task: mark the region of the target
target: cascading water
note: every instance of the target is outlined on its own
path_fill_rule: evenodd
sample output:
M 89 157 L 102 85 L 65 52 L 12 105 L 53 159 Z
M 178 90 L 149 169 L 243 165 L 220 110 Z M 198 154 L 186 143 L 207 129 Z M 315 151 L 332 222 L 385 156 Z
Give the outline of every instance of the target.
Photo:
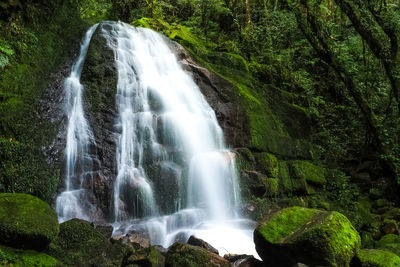
M 83 66 L 91 38 L 98 25 L 96 24 L 88 30 L 81 44 L 80 55 L 72 68 L 70 76 L 64 81 L 64 88 L 66 100 L 66 105 L 65 109 L 68 117 L 68 124 L 65 154 L 65 191 L 60 194 L 56 201 L 56 210 L 60 218 L 60 222 L 73 218 L 78 218 L 90 220 L 93 214 L 97 208 L 93 204 L 89 199 L 90 195 L 86 191 L 91 188 L 93 171 L 93 158 L 90 153 L 90 146 L 95 142 L 89 125 L 84 115 L 82 96 L 83 87 L 80 82 L 80 78 Z
M 115 126 L 116 146 L 116 176 L 113 195 L 114 235 L 121 235 L 131 231 L 147 233 L 152 243 L 167 247 L 177 240 L 185 241 L 193 234 L 209 242 L 223 253 L 244 253 L 256 255 L 252 238 L 253 222 L 239 218 L 236 213 L 239 197 L 233 154 L 226 148 L 222 130 L 219 125 L 214 112 L 189 74 L 182 69 L 164 37 L 152 30 L 141 28 L 134 28 L 127 24 L 119 22 L 104 22 L 100 24 L 100 31 L 115 55 L 115 64 L 118 74 L 116 102 L 118 113 Z M 83 212 L 71 213 L 74 205 L 62 203 L 70 192 L 77 191 L 70 184 L 80 157 L 85 160 L 92 159 L 88 154 L 88 147 L 92 141 L 92 136 L 84 116 L 81 102 L 82 86 L 79 82 L 79 78 L 90 37 L 95 29 L 93 26 L 88 32 L 82 45 L 79 58 L 66 82 L 66 88 L 75 94 L 73 105 L 69 104 L 70 112 L 66 154 L 67 166 L 67 191 L 61 194 L 57 201 L 57 210 L 61 218 L 74 216 L 84 218 Z M 68 80 L 74 78 L 76 88 L 68 85 Z M 79 114 L 75 119 L 74 112 Z M 69 163 L 72 167 L 68 171 Z

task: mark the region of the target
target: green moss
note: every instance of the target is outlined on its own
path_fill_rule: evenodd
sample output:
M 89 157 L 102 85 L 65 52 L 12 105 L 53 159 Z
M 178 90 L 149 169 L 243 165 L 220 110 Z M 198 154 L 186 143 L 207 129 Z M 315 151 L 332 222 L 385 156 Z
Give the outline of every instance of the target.
M 0 246 L 0 266 L 23 266 L 42 267 L 59 266 L 63 266 L 60 262 L 46 254 L 31 250 L 23 250 L 11 248 L 10 247 Z
M 328 217 L 314 227 L 304 233 L 300 238 L 300 240 L 306 240 L 309 242 L 313 243 L 323 251 L 325 252 L 327 256 L 326 260 L 333 266 L 347 266 L 354 255 L 361 245 L 361 239 L 358 233 L 347 218 L 343 215 L 337 212 L 330 212 Z
M 386 234 L 388 235 L 384 235 L 377 243 L 378 247 L 382 247 L 386 245 L 396 243 L 400 244 L 400 236 L 393 234 Z
M 311 209 L 296 207 L 289 207 L 269 216 L 255 229 L 255 241 L 257 250 L 262 258 L 266 260 L 270 254 L 275 252 L 276 259 L 270 260 L 276 264 L 289 264 L 298 262 L 302 262 L 311 266 L 348 266 L 350 261 L 361 245 L 361 238 L 348 219 L 343 215 L 337 212 L 329 212 Z
M 165 258 L 162 254 L 156 247 L 152 246 L 145 248 L 138 246 L 137 247 L 134 243 L 134 248 L 132 252 L 132 256 L 131 254 L 128 259 L 126 259 L 122 265 L 124 266 L 128 265 L 138 266 L 136 265 L 142 266 L 157 267 L 161 267 L 165 266 Z
M 304 179 L 300 179 L 291 176 L 290 170 L 288 165 L 287 162 L 283 161 L 279 161 L 279 182 L 281 189 L 281 191 L 287 194 L 299 193 L 303 193 L 307 192 L 307 185 L 305 180 Z
M 257 162 L 257 166 L 259 170 L 270 177 L 276 178 L 279 174 L 279 167 L 277 158 L 272 154 L 268 153 L 259 153 L 255 155 L 255 157 Z
M 94 228 L 90 222 L 77 219 L 73 219 L 71 220 L 60 224 L 60 232 L 58 236 L 49 246 L 47 253 L 57 259 L 69 266 L 75 265 L 86 266 L 90 266 L 94 265 L 99 266 L 104 266 L 119 265 L 127 253 L 127 248 L 118 243 L 113 244 L 98 231 Z
M 361 263 L 360 267 L 389 267 L 400 266 L 400 258 L 395 254 L 388 251 L 372 249 L 367 249 L 363 250 L 360 250 L 357 255 L 357 257 Z
M 46 19 L 35 23 L 24 24 L 21 20 L 15 23 L 16 29 L 11 30 L 2 26 L 0 30 L 0 35 L 15 52 L 10 58 L 9 66 L 0 72 L 0 115 L 1 119 L 0 130 L 0 182 L 0 192 L 11 192 L 30 193 L 50 202 L 54 196 L 58 184 L 59 174 L 59 166 L 49 164 L 43 153 L 43 147 L 48 147 L 55 138 L 57 128 L 61 122 L 52 122 L 38 117 L 39 109 L 39 100 L 43 97 L 45 90 L 54 78 L 50 74 L 59 68 L 62 63 L 71 52 L 71 43 L 78 47 L 81 35 L 86 29 L 87 25 L 82 22 L 76 9 L 69 1 L 54 1 L 54 9 L 46 14 Z
M 298 207 L 293 207 L 284 209 L 273 215 L 272 219 L 268 220 L 264 225 L 263 223 L 258 226 L 257 229 L 262 235 L 265 239 L 272 243 L 275 243 L 284 238 L 292 234 L 305 224 L 311 220 L 315 216 L 321 212 L 319 210 L 309 209 Z
M 236 155 L 235 158 L 235 163 L 238 171 L 253 170 L 255 169 L 254 163 L 255 161 L 255 159 L 251 151 L 247 148 L 239 148 L 234 150 Z
M 8 245 L 25 248 L 32 248 L 40 250 L 44 248 L 57 236 L 59 229 L 57 215 L 53 209 L 48 204 L 33 196 L 24 194 L 2 193 L 4 194 L 0 194 L 0 234 L 2 237 L 1 243 Z
M 267 197 L 274 197 L 278 195 L 278 190 L 279 186 L 278 179 L 274 178 L 267 178 L 263 180 L 263 182 L 266 188 L 266 193 Z
M 294 177 L 298 177 L 297 178 L 306 180 L 308 182 L 319 185 L 322 185 L 326 183 L 326 180 L 324 172 L 325 171 L 323 167 L 318 166 L 308 161 L 301 161 L 298 160 L 294 161 L 290 161 L 290 166 Z
M 83 67 L 81 81 L 85 88 L 84 95 L 86 102 L 90 111 L 94 113 L 107 110 L 108 111 L 115 109 L 115 97 L 117 89 L 117 72 L 114 65 L 109 63 L 114 61 L 114 54 L 111 49 L 108 48 L 106 40 L 99 32 L 100 29 L 98 28 L 91 40 L 84 66 Z

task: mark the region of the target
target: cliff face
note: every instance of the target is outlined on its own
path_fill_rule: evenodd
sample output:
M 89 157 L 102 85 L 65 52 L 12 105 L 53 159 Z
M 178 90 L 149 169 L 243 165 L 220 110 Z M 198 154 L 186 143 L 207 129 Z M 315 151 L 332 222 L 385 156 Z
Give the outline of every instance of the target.
M 116 146 L 115 127 L 117 115 L 115 98 L 117 83 L 117 75 L 114 63 L 114 55 L 107 44 L 98 27 L 92 38 L 82 72 L 81 82 L 84 87 L 84 105 L 86 116 L 93 132 L 95 139 L 95 146 L 91 148 L 91 154 L 98 160 L 94 162 L 93 171 L 96 173 L 94 177 L 93 190 L 96 202 L 107 218 L 110 216 L 114 182 L 116 178 L 115 156 Z M 165 40 L 176 55 L 184 68 L 194 79 L 209 103 L 215 111 L 219 122 L 225 134 L 228 145 L 232 147 L 246 146 L 249 138 L 248 119 L 240 98 L 231 84 L 205 68 L 195 63 L 186 50 L 179 44 L 166 38 Z M 52 144 L 46 149 L 49 160 L 55 164 L 63 163 L 63 150 L 65 149 L 66 127 L 67 122 L 63 110 L 63 81 L 68 75 L 68 67 L 53 76 L 57 78 L 43 100 L 43 104 L 46 108 L 47 119 L 62 122 L 58 124 L 57 137 Z M 158 176 L 162 175 L 167 177 L 175 175 L 169 171 L 160 169 L 160 166 L 154 166 L 151 176 L 156 184 L 160 182 Z M 61 172 L 62 180 L 65 173 Z M 49 116 L 54 113 L 54 117 Z

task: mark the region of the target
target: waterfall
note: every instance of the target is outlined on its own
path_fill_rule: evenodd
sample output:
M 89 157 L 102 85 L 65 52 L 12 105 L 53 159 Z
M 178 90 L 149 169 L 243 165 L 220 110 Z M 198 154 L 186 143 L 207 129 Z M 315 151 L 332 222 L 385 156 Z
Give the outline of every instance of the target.
M 115 57 L 115 65 L 118 77 L 116 99 L 117 116 L 115 120 L 116 156 L 115 177 L 112 202 L 114 235 L 121 235 L 133 231 L 147 234 L 152 244 L 168 247 L 176 240 L 185 241 L 193 234 L 208 241 L 223 253 L 241 253 L 256 254 L 252 240 L 252 232 L 254 225 L 251 221 L 240 218 L 236 211 L 240 200 L 233 153 L 226 147 L 223 132 L 218 123 L 215 113 L 190 75 L 182 69 L 175 55 L 168 46 L 168 39 L 149 29 L 132 27 L 124 22 L 107 22 L 100 23 L 98 31 L 106 40 Z M 80 177 L 81 187 L 70 186 L 78 165 L 81 169 L 79 174 L 90 173 L 89 169 L 94 158 L 88 154 L 88 148 L 94 141 L 90 129 L 84 117 L 81 99 L 83 86 L 78 81 L 90 39 L 97 26 L 93 26 L 88 32 L 82 44 L 81 53 L 70 76 L 66 81 L 66 91 L 73 95 L 74 103 L 68 105 L 70 110 L 66 154 L 67 169 L 66 184 L 66 191 L 59 196 L 57 202 L 57 212 L 61 218 L 74 216 L 84 218 L 89 214 L 81 211 L 71 214 L 73 204 L 77 210 L 82 209 L 76 202 L 68 200 L 70 192 L 83 191 L 82 182 L 85 178 Z M 70 86 L 68 80 L 74 78 L 74 86 Z
M 83 87 L 80 80 L 82 70 L 91 38 L 98 25 L 96 24 L 88 30 L 81 44 L 79 57 L 72 67 L 71 74 L 64 82 L 64 90 L 66 101 L 65 111 L 68 117 L 68 123 L 65 154 L 65 191 L 58 196 L 56 202 L 56 210 L 59 216 L 61 222 L 73 218 L 79 218 L 87 220 L 91 219 L 92 215 L 97 209 L 90 200 L 90 195 L 85 191 L 92 186 L 92 174 L 93 158 L 90 153 L 90 147 L 95 141 L 89 125 L 84 115 L 83 103 L 82 99 Z

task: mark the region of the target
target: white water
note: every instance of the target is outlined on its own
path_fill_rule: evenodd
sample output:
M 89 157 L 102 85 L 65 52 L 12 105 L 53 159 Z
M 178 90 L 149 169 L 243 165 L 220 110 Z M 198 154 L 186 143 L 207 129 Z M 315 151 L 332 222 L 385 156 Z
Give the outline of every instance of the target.
M 64 90 L 66 98 L 66 105 L 65 109 L 68 117 L 68 124 L 65 154 L 65 191 L 60 194 L 56 201 L 56 210 L 59 216 L 60 222 L 73 218 L 79 218 L 87 220 L 91 219 L 90 214 L 95 212 L 96 208 L 90 202 L 86 193 L 86 189 L 91 187 L 92 181 L 92 166 L 93 160 L 89 150 L 90 145 L 95 142 L 89 125 L 84 115 L 82 96 L 83 90 L 83 86 L 80 82 L 81 73 L 91 38 L 98 25 L 96 24 L 88 30 L 81 44 L 79 57 L 73 66 L 70 75 L 64 82 Z
M 220 250 L 221 254 L 229 253 L 256 254 L 252 238 L 254 223 L 240 218 L 235 211 L 240 201 L 233 154 L 226 148 L 223 134 L 214 113 L 190 75 L 182 69 L 164 37 L 149 29 L 135 28 L 120 22 L 104 22 L 99 25 L 102 34 L 115 55 L 115 65 L 118 72 L 116 103 L 118 114 L 115 127 L 116 139 L 116 167 L 117 175 L 114 185 L 113 213 L 114 217 L 114 236 L 134 231 L 147 233 L 152 243 L 168 247 L 176 240 L 185 241 L 193 234 L 207 241 Z M 69 78 L 74 77 L 74 86 L 70 86 L 74 96 L 74 104 L 70 106 L 69 122 L 66 153 L 67 169 L 66 185 L 67 191 L 61 194 L 57 201 L 57 212 L 61 218 L 79 217 L 84 219 L 88 213 L 72 196 L 75 191 L 82 192 L 83 188 L 72 188 L 70 180 L 76 170 L 77 158 L 92 159 L 88 154 L 88 147 L 93 140 L 91 132 L 83 113 L 82 102 L 82 86 L 79 81 L 80 73 L 94 27 L 89 30 L 82 45 L 79 58 L 66 82 L 66 90 Z

